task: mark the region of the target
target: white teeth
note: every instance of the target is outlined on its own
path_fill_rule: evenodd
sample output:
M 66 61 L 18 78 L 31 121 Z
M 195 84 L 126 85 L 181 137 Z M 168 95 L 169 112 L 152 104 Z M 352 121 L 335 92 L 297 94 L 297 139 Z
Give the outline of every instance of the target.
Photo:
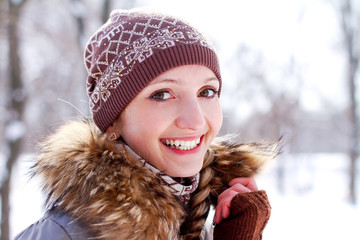
M 197 139 L 189 141 L 179 140 L 171 140 L 165 139 L 167 140 L 162 140 L 163 143 L 172 148 L 183 150 L 191 150 L 195 148 L 200 142 L 200 138 Z

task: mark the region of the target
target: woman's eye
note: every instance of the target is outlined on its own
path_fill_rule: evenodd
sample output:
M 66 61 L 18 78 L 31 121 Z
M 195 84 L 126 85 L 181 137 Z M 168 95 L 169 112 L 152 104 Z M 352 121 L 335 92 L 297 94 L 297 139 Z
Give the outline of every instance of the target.
M 215 89 L 211 88 L 207 88 L 202 90 L 201 90 L 199 94 L 200 97 L 205 97 L 210 98 L 214 97 L 217 93 L 217 91 Z
M 151 98 L 157 100 L 166 100 L 172 98 L 171 94 L 167 91 L 158 91 L 151 95 Z

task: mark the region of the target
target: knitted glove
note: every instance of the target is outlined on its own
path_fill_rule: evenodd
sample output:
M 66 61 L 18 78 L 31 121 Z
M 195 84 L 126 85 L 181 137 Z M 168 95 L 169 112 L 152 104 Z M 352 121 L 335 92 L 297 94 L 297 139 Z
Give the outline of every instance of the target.
M 255 192 L 244 193 L 240 193 L 234 197 L 231 202 L 230 209 L 231 212 L 230 217 L 224 220 L 219 224 L 215 226 L 214 233 L 214 240 L 262 240 L 262 233 L 268 221 L 270 216 L 271 208 L 268 198 L 265 191 L 253 191 Z

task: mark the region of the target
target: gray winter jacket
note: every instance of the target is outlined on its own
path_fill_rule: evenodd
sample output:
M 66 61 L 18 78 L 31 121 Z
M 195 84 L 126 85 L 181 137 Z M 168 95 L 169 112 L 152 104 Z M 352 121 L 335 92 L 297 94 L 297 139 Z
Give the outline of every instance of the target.
M 33 224 L 21 233 L 15 237 L 15 240 L 62 240 L 83 240 L 88 238 L 85 232 L 83 227 L 76 221 L 70 218 L 70 216 L 64 213 L 60 213 L 54 210 L 49 210 L 40 220 Z

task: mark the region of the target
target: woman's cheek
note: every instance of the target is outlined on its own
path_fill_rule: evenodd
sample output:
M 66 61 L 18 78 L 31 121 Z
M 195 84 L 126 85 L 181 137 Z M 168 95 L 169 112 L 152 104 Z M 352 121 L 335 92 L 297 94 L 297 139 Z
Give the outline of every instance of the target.
M 222 125 L 223 119 L 221 106 L 219 100 L 215 100 L 217 101 L 212 105 L 210 107 L 208 110 L 209 112 L 209 116 L 208 118 L 211 123 L 210 122 L 211 127 L 215 134 L 216 135 L 220 129 Z

